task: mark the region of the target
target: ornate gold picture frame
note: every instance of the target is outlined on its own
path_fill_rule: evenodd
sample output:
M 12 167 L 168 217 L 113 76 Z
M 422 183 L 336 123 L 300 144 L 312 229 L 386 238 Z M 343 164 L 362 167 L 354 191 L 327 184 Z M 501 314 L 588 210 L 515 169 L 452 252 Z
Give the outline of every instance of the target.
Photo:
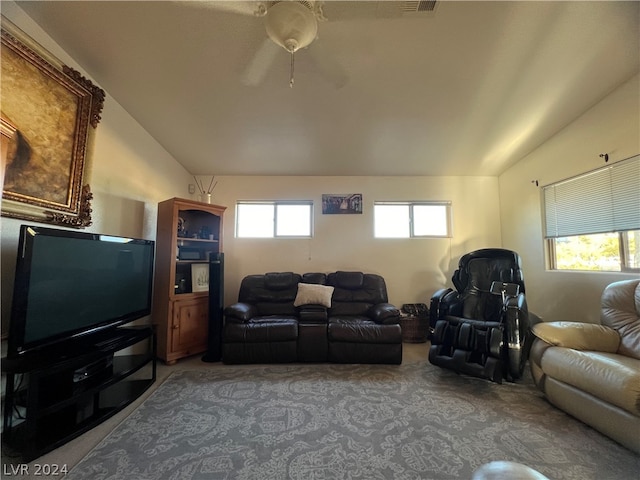
M 1 210 L 2 216 L 79 228 L 91 225 L 91 193 L 87 178 L 88 152 L 93 133 L 99 122 L 105 96 L 104 92 L 74 70 L 62 64 L 3 17 L 1 33 L 1 70 L 2 86 L 0 135 L 4 181 Z

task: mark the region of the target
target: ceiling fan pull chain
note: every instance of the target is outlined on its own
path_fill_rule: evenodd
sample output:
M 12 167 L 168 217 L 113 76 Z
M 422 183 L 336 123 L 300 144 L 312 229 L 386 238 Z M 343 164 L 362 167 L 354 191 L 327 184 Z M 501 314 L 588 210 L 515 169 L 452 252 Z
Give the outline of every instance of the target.
M 289 84 L 290 88 L 293 88 L 294 82 L 294 52 L 295 51 L 291 50 L 291 57 L 290 76 L 290 82 Z

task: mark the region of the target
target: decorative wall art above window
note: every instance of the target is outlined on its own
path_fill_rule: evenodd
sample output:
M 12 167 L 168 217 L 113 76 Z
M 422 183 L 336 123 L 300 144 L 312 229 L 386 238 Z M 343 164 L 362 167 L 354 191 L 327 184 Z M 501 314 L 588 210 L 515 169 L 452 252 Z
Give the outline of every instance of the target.
M 2 104 L 0 133 L 3 171 L 5 172 L 1 215 L 14 218 L 81 228 L 91 225 L 91 194 L 86 173 L 88 162 L 87 153 L 100 119 L 105 93 L 76 71 L 64 65 L 3 17 L 1 35 L 1 50 Z
M 322 194 L 322 214 L 363 214 L 363 207 L 362 194 Z

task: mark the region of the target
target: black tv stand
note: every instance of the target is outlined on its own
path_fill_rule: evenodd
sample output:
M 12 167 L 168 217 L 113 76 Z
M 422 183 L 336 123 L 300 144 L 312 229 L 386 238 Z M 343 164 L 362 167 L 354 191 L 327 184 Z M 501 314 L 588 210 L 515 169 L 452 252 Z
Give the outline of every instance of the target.
M 27 353 L 17 358 L 2 358 L 2 370 L 7 377 L 4 412 L 3 443 L 20 453 L 24 461 L 28 462 L 56 448 L 96 426 L 122 409 L 137 398 L 156 381 L 156 337 L 152 326 L 114 328 L 100 334 L 68 342 L 64 348 L 56 347 Z

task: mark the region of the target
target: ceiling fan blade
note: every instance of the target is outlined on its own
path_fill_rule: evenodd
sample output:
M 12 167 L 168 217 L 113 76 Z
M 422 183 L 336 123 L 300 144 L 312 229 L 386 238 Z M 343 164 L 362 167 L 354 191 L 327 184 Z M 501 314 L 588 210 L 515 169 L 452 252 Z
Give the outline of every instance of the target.
M 241 81 L 244 85 L 254 87 L 260 85 L 262 82 L 272 64 L 279 53 L 284 53 L 281 48 L 268 38 L 266 38 L 254 55 L 245 69 L 241 76 Z
M 195 7 L 204 8 L 247 16 L 263 16 L 266 10 L 261 10 L 261 6 L 263 6 L 265 2 L 246 1 L 214 0 L 172 0 L 173 2 Z
M 332 53 L 323 47 L 321 39 L 319 39 L 309 47 L 308 52 L 320 76 L 326 81 L 331 84 L 337 89 L 344 87 L 348 81 L 348 77 L 342 65 L 337 61 Z

